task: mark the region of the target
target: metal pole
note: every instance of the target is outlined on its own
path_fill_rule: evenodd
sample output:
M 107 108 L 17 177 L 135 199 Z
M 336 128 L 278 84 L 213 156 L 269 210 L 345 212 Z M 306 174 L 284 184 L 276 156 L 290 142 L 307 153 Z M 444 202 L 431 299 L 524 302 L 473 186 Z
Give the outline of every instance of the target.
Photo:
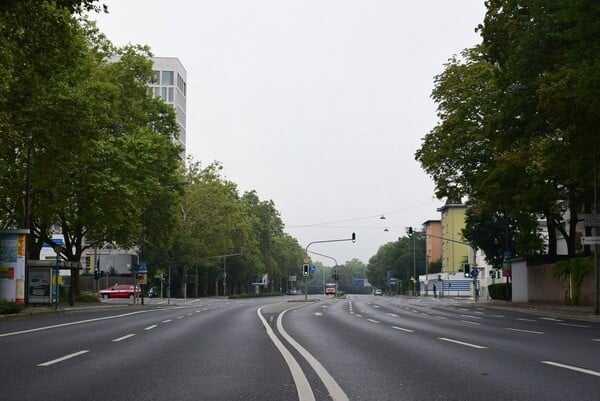
M 413 276 L 415 281 L 413 283 L 413 295 L 417 294 L 416 293 L 415 288 L 418 281 L 418 279 L 416 275 L 416 247 L 415 245 L 416 233 L 413 233 Z
M 169 266 L 168 271 L 168 275 L 167 292 L 168 304 L 170 304 L 171 286 L 171 266 Z
M 597 243 L 594 247 L 594 254 L 595 276 L 596 285 L 595 292 L 595 307 L 594 314 L 599 316 L 600 312 L 600 273 L 598 251 L 598 246 Z M 597 145 L 596 147 L 597 140 L 595 135 L 594 140 L 594 182 L 594 215 L 596 215 L 598 211 L 597 196 L 597 189 L 598 185 L 597 180 Z M 598 237 L 598 228 L 596 225 L 594 228 L 594 235 Z
M 226 271 L 226 256 L 222 259 L 224 259 L 223 268 L 223 293 L 225 297 L 227 296 L 226 279 L 227 276 Z

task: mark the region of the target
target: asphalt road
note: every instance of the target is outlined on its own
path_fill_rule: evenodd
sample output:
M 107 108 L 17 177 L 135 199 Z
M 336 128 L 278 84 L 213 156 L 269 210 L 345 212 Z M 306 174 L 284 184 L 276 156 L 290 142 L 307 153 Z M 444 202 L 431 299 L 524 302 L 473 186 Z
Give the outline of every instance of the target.
M 0 380 L 0 400 L 301 400 L 596 400 L 600 399 L 600 324 L 540 316 L 449 299 L 411 299 L 365 296 L 349 296 L 345 300 L 321 298 L 318 302 L 290 302 L 304 297 L 289 297 L 237 300 L 216 299 L 172 300 L 176 305 L 159 305 L 159 299 L 142 308 L 123 306 L 68 314 L 48 315 L 0 322 L 0 359 L 4 368 Z M 119 304 L 111 300 L 104 305 Z

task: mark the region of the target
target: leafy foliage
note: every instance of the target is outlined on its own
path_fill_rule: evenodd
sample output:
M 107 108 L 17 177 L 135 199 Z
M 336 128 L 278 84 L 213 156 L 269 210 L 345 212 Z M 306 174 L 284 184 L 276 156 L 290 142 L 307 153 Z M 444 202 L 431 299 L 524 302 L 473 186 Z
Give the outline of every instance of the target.
M 575 255 L 576 226 L 579 212 L 591 211 L 594 161 L 598 159 L 598 98 L 591 93 L 600 85 L 600 3 L 581 0 L 572 1 L 560 0 L 492 0 L 486 3 L 487 11 L 484 22 L 478 29 L 483 39 L 483 43 L 462 53 L 462 59 L 451 58 L 443 73 L 436 77 L 436 87 L 431 95 L 438 104 L 439 124 L 425 136 L 422 147 L 416 153 L 416 158 L 435 181 L 437 196 L 453 198 L 467 196 L 477 201 L 479 207 L 487 213 L 507 215 L 514 241 L 513 248 L 520 255 L 536 254 L 540 243 L 537 220 L 544 215 L 549 227 L 548 252 L 553 257 L 556 253 L 557 230 L 567 241 L 569 255 Z M 564 223 L 568 211 L 569 225 Z
M 556 279 L 562 279 L 563 281 L 565 292 L 565 303 L 569 305 L 578 305 L 581 300 L 581 291 L 584 280 L 587 276 L 593 273 L 594 269 L 594 259 L 589 257 L 581 258 L 582 257 L 565 260 L 557 261 L 553 267 L 553 274 Z
M 408 286 L 409 280 L 414 274 L 415 266 L 416 268 L 416 276 L 426 273 L 425 260 L 425 236 L 423 232 L 414 232 L 414 238 L 400 237 L 397 242 L 392 242 L 382 245 L 374 256 L 370 258 L 367 268 L 367 276 L 370 283 L 375 287 L 384 288 L 387 284 L 387 272 L 391 271 L 393 277 L 402 281 L 403 285 Z M 413 244 L 415 248 L 413 253 Z

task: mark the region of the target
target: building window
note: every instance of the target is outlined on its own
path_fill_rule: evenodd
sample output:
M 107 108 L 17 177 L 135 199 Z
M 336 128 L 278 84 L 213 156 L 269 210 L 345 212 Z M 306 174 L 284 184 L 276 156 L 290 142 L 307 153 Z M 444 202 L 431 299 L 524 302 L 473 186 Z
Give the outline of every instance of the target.
M 165 87 L 161 87 L 161 99 L 164 101 L 168 100 L 167 99 L 167 88 Z
M 154 83 L 156 84 L 160 84 L 160 71 L 154 71 Z
M 174 85 L 174 72 L 172 71 L 162 71 L 161 82 L 162 85 Z
M 173 87 L 169 87 L 168 90 L 168 96 L 167 101 L 169 102 L 173 102 L 174 93 L 174 89 Z

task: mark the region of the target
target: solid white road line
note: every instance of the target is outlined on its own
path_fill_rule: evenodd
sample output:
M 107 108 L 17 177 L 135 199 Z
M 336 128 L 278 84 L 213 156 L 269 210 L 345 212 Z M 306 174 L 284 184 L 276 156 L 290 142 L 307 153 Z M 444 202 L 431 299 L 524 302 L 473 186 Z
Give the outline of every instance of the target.
M 299 401 L 316 401 L 311 387 L 299 364 L 293 356 L 287 349 L 274 333 L 272 329 L 264 318 L 261 311 L 264 307 L 264 306 L 256 310 L 259 318 L 266 330 L 269 337 L 281 354 L 287 364 L 294 381 L 298 393 Z
M 541 361 L 541 363 L 554 366 L 563 368 L 583 373 L 595 376 L 599 376 L 600 378 L 600 372 L 573 366 L 550 361 Z
M 474 348 L 479 349 L 487 349 L 488 347 L 478 345 L 470 343 L 460 341 L 442 337 L 437 338 L 440 340 L 449 342 Z
M 285 310 L 279 314 L 277 321 L 277 327 L 282 336 L 302 355 L 319 377 L 327 389 L 332 400 L 335 401 L 349 401 L 349 399 L 343 390 L 335 380 L 316 358 L 315 358 L 304 348 L 291 337 L 285 330 L 282 324 L 282 319 L 287 310 Z
M 113 339 L 112 342 L 119 342 L 132 337 L 136 335 L 134 334 L 129 334 L 124 336 L 123 336 L 119 338 Z
M 83 350 L 78 352 L 67 355 L 64 356 L 53 360 L 38 364 L 37 366 L 44 367 L 46 367 L 60 362 L 66 360 L 82 355 L 89 352 L 89 350 Z
M 518 332 L 534 334 L 538 334 L 542 335 L 546 333 L 543 332 L 530 330 L 526 330 L 513 328 L 506 328 L 504 329 Z

